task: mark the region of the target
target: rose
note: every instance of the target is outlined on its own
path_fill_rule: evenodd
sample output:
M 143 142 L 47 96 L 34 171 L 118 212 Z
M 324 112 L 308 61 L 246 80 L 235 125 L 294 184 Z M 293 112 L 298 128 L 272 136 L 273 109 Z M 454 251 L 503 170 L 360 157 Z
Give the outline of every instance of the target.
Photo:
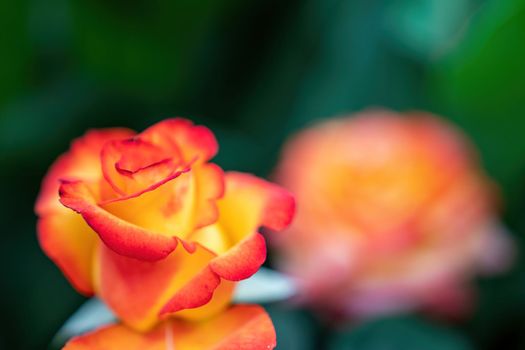
M 91 333 L 74 338 L 67 343 L 63 350 L 132 350 L 155 349 L 201 350 L 212 349 L 216 350 L 239 349 L 263 350 L 272 349 L 276 346 L 276 336 L 271 320 L 262 307 L 245 305 L 247 306 L 235 306 L 221 314 L 203 322 L 186 322 L 178 320 L 165 321 L 146 334 L 136 332 L 122 325 L 112 325 L 104 327 Z
M 170 119 L 159 123 L 138 134 L 124 128 L 91 131 L 73 142 L 71 148 L 54 163 L 44 180 L 36 206 L 39 240 L 44 251 L 60 268 L 78 291 L 86 295 L 96 294 L 105 301 L 125 323 L 141 330 L 151 328 L 158 320 L 174 313 L 181 317 L 202 318 L 221 310 L 229 301 L 236 281 L 244 279 L 256 272 L 267 256 L 264 238 L 256 230 L 261 225 L 279 231 L 291 221 L 294 205 L 293 198 L 285 190 L 251 175 L 231 172 L 224 174 L 218 166 L 207 161 L 217 153 L 217 142 L 209 130 L 183 119 Z
M 282 266 L 297 277 L 302 287 L 302 297 L 324 310 L 356 316 L 420 307 L 425 307 L 443 312 L 459 313 L 466 309 L 470 300 L 468 280 L 477 270 L 502 268 L 509 260 L 511 246 L 496 224 L 495 201 L 495 187 L 479 168 L 472 148 L 462 134 L 444 121 L 426 113 L 412 113 L 401 115 L 392 112 L 370 110 L 354 116 L 330 120 L 298 133 L 285 147 L 276 175 L 279 182 L 295 194 L 298 202 L 298 210 L 294 223 L 285 235 L 275 238 L 282 251 Z

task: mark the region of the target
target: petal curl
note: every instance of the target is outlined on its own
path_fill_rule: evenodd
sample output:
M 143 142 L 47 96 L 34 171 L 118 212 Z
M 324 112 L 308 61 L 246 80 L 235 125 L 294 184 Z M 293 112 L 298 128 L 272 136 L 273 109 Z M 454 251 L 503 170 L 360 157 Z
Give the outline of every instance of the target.
M 157 322 L 160 313 L 171 313 L 187 308 L 197 307 L 209 302 L 215 290 L 221 282 L 218 276 L 209 269 L 208 264 L 216 255 L 199 245 L 195 245 L 195 250 L 191 253 L 181 248 L 177 249 L 165 259 L 155 262 L 147 262 L 125 257 L 114 252 L 102 244 L 99 249 L 99 268 L 96 273 L 97 283 L 97 292 L 101 297 L 125 323 L 136 329 L 147 330 Z M 231 293 L 217 300 L 216 308 L 210 308 L 210 313 L 220 308 L 230 300 Z M 170 303 L 171 307 L 165 307 Z
M 170 301 L 171 305 L 166 304 L 159 315 L 163 319 L 169 317 L 175 313 L 176 317 L 180 319 L 195 321 L 201 321 L 221 312 L 230 305 L 236 284 L 236 283 L 224 279 L 220 279 L 220 283 L 217 288 L 213 291 L 213 294 L 208 302 L 203 298 L 199 303 L 181 305 L 180 303 L 174 302 L 178 296 L 175 297 Z M 179 306 L 172 309 L 174 310 L 181 309 L 178 311 L 173 311 L 169 308 L 174 306 Z M 191 287 L 187 288 L 188 295 Z
M 39 243 L 46 254 L 54 261 L 74 287 L 82 294 L 87 295 L 93 294 L 93 288 L 91 280 L 92 272 L 93 252 L 96 236 L 80 216 L 61 205 L 59 199 L 59 193 L 60 179 L 82 179 L 92 182 L 96 182 L 102 178 L 99 162 L 100 151 L 105 143 L 114 139 L 122 139 L 130 136 L 135 132 L 125 129 L 107 129 L 103 130 L 91 130 L 81 137 L 73 141 L 69 151 L 60 156 L 53 164 L 44 178 L 41 189 L 35 205 L 35 210 L 39 218 L 37 225 Z
M 254 233 L 240 242 L 226 253 L 217 257 L 210 262 L 210 266 L 213 271 L 223 278 L 232 281 L 239 281 L 247 278 L 253 275 L 262 265 L 266 258 L 266 245 L 264 237 L 258 233 Z
M 193 228 L 194 189 L 194 171 L 188 171 L 175 173 L 173 177 L 165 179 L 159 186 L 154 186 L 142 192 L 132 195 L 100 203 L 100 206 L 112 214 L 128 223 L 133 224 L 144 229 L 166 236 L 176 236 L 183 239 Z
M 225 177 L 226 189 L 224 197 L 218 201 L 219 213 L 219 219 L 217 224 L 197 231 L 190 238 L 221 254 L 210 263 L 211 269 L 221 277 L 228 280 L 237 281 L 248 278 L 256 272 L 266 259 L 266 246 L 264 238 L 256 230 L 263 225 L 274 230 L 281 230 L 290 224 L 294 213 L 295 203 L 293 197 L 290 193 L 278 186 L 249 174 L 233 172 L 226 172 Z M 227 244 L 229 249 L 222 248 Z
M 214 164 L 196 164 L 190 169 L 171 178 L 161 185 L 138 194 L 106 202 L 100 204 L 103 208 L 125 221 L 151 231 L 160 233 L 166 236 L 176 236 L 184 239 L 199 226 L 211 224 L 217 220 L 218 213 L 216 203 L 217 198 L 221 197 L 223 193 L 223 174 L 221 169 Z
M 174 148 L 180 151 L 183 157 L 186 162 L 191 162 L 195 160 L 198 162 L 204 162 L 212 158 L 218 152 L 218 145 L 214 134 L 206 127 L 199 125 L 194 125 L 191 121 L 181 118 L 167 119 L 156 124 L 147 129 L 140 135 L 141 139 L 145 140 L 162 147 L 166 149 Z
M 225 183 L 226 189 L 224 198 L 218 202 L 219 210 L 220 214 L 219 223 L 231 237 L 234 242 L 239 242 L 262 226 L 266 227 L 273 230 L 281 230 L 288 226 L 292 220 L 295 208 L 295 202 L 293 196 L 286 190 L 278 186 L 250 174 L 235 172 L 227 172 L 225 175 Z
M 170 349 L 185 350 L 228 350 L 237 349 L 264 350 L 273 349 L 276 345 L 276 336 L 272 321 L 262 307 L 250 305 L 240 305 L 231 308 L 223 313 L 207 321 L 197 323 L 172 320 L 164 322 L 146 334 L 136 332 L 122 325 L 113 325 L 107 326 L 88 334 L 74 338 L 67 343 L 64 350 L 141 350 L 145 349 L 166 350 Z
M 116 252 L 120 254 L 138 259 L 149 261 L 154 261 L 164 258 L 176 248 L 178 242 L 176 238 L 163 235 L 163 234 L 147 230 L 143 228 L 123 220 L 98 206 L 91 190 L 86 184 L 80 181 L 69 182 L 64 181 L 60 187 L 60 200 L 63 205 L 80 213 L 89 226 L 96 232 L 105 244 Z
M 187 164 L 181 160 L 179 152 L 175 149 L 171 150 L 167 150 L 145 141 L 138 137 L 128 139 L 109 142 L 103 147 L 100 157 L 103 175 L 106 180 L 119 195 L 124 196 L 132 195 L 142 192 L 155 185 L 164 182 L 175 173 L 187 168 Z
M 35 210 L 38 215 L 43 215 L 58 208 L 62 207 L 58 200 L 58 191 L 60 184 L 60 179 L 80 179 L 92 182 L 102 178 L 102 174 L 100 166 L 100 152 L 105 143 L 111 140 L 117 140 L 127 138 L 134 134 L 132 130 L 116 128 L 114 129 L 91 130 L 81 137 L 74 140 L 71 145 L 70 150 L 59 157 L 50 168 L 43 180 L 41 189 L 35 206 Z
M 173 296 L 163 307 L 160 311 L 160 316 L 169 313 L 173 313 L 182 310 L 195 308 L 207 304 L 212 298 L 214 292 L 221 282 L 220 277 L 216 274 L 207 266 L 202 270 L 180 289 Z

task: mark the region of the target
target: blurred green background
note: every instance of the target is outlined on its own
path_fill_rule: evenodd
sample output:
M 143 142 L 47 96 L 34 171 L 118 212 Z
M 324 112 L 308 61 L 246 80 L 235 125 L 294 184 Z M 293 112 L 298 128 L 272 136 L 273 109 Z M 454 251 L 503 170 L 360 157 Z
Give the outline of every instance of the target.
M 139 130 L 167 116 L 185 116 L 211 127 L 222 145 L 216 161 L 226 169 L 235 169 L 268 176 L 278 157 L 280 148 L 288 134 L 316 120 L 370 106 L 383 106 L 399 110 L 424 109 L 444 115 L 464 129 L 478 147 L 487 172 L 501 185 L 504 200 L 503 219 L 524 251 L 525 224 L 525 0 L 288 0 L 218 0 L 0 0 L 0 121 L 2 242 L 0 246 L 1 285 L 0 294 L 0 349 L 46 349 L 54 333 L 83 300 L 72 289 L 55 266 L 41 252 L 36 240 L 33 204 L 46 169 L 59 154 L 67 149 L 69 142 L 89 128 L 125 126 Z M 414 314 L 389 317 L 364 324 L 330 329 L 307 311 L 279 305 L 267 305 L 278 330 L 279 349 L 447 350 L 464 349 L 525 349 L 525 263 L 520 256 L 515 267 L 503 276 L 478 280 L 478 304 L 471 318 L 448 325 Z

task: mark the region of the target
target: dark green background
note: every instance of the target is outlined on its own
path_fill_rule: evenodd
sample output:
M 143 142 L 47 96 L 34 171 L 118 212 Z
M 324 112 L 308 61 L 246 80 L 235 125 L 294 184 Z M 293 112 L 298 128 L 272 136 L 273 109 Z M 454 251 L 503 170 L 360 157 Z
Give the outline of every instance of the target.
M 503 219 L 523 248 L 525 194 L 525 0 L 353 0 L 257 0 L 251 1 L 229 0 L 0 0 L 0 74 L 1 230 L 0 349 L 45 349 L 56 331 L 82 301 L 54 266 L 42 253 L 35 238 L 35 217 L 32 209 L 42 176 L 56 156 L 67 149 L 69 141 L 91 127 L 126 126 L 139 130 L 167 116 L 186 116 L 213 129 L 222 147 L 216 161 L 226 169 L 249 171 L 265 177 L 270 173 L 286 135 L 318 119 L 371 106 L 383 106 L 399 110 L 424 109 L 444 115 L 463 128 L 479 148 L 486 170 L 501 185 L 504 201 Z M 514 269 L 504 276 L 476 281 L 479 291 L 479 303 L 471 319 L 453 324 L 440 324 L 421 315 L 405 315 L 377 320 L 360 326 L 344 325 L 332 330 L 307 312 L 277 305 L 268 306 L 278 330 L 280 349 L 361 349 L 365 350 L 458 349 L 525 349 L 525 265 L 520 257 Z

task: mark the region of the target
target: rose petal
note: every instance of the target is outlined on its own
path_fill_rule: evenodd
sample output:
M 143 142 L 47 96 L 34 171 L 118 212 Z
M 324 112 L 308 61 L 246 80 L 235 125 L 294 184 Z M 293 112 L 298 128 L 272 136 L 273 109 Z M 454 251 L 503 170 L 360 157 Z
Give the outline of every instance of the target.
M 85 183 L 77 181 L 78 182 L 63 182 L 60 188 L 60 201 L 67 207 L 81 214 L 84 219 L 88 224 L 100 237 L 105 244 L 116 252 L 120 254 L 142 260 L 153 261 L 164 258 L 177 247 L 177 238 L 166 236 L 160 233 L 153 232 L 123 220 L 110 213 L 97 205 L 92 193 Z
M 221 278 L 208 267 L 206 267 L 182 288 L 164 305 L 159 314 L 163 318 L 177 312 L 177 318 L 196 320 L 201 320 L 210 316 L 218 313 L 230 303 L 233 294 L 235 283 L 225 280 L 221 280 Z
M 204 162 L 212 158 L 218 152 L 218 145 L 214 135 L 210 130 L 203 126 L 195 125 L 190 121 L 182 118 L 175 118 L 162 121 L 152 126 L 141 133 L 140 138 L 167 149 L 174 148 L 179 149 L 186 162 L 191 162 L 195 160 L 198 162 Z
M 195 172 L 196 190 L 195 199 L 196 203 L 195 216 L 195 228 L 199 228 L 216 222 L 219 214 L 217 206 L 216 200 L 224 196 L 224 174 L 221 168 L 215 164 L 211 163 L 201 165 L 195 165 Z
M 215 257 L 213 253 L 196 244 L 194 252 L 190 253 L 184 249 L 177 249 L 165 259 L 155 262 L 147 262 L 125 257 L 114 252 L 101 244 L 99 252 L 99 267 L 96 274 L 98 283 L 97 291 L 100 296 L 117 315 L 127 324 L 137 329 L 144 330 L 154 325 L 158 319 L 159 313 L 170 300 L 179 310 L 186 307 L 195 307 L 207 303 L 219 283 L 219 279 L 208 267 L 209 261 Z
M 271 320 L 263 308 L 258 306 L 240 305 L 232 308 L 208 321 L 197 323 L 191 323 L 180 321 L 166 321 L 147 334 L 138 333 L 122 325 L 115 325 L 107 326 L 88 334 L 74 338 L 66 344 L 64 350 L 119 350 L 123 349 L 130 350 L 154 349 L 161 350 L 173 349 L 182 350 L 213 350 L 242 349 L 261 350 L 273 349 L 276 345 L 276 337 L 274 328 Z
M 199 226 L 210 224 L 217 220 L 218 213 L 215 202 L 218 197 L 222 196 L 223 190 L 223 177 L 222 170 L 214 164 L 196 164 L 192 169 L 166 181 L 158 187 L 133 195 L 102 203 L 102 207 L 116 216 L 126 221 L 151 231 L 161 233 L 167 236 L 176 236 L 180 238 L 185 238 Z
M 89 296 L 93 294 L 92 278 L 93 258 L 94 248 L 97 238 L 96 234 L 85 222 L 78 214 L 63 208 L 64 213 L 51 214 L 47 215 L 39 220 L 37 226 L 39 242 L 43 250 L 46 254 L 61 270 L 76 290 L 83 295 Z
M 82 294 L 89 295 L 93 293 L 91 278 L 92 273 L 93 249 L 96 236 L 82 218 L 61 205 L 59 199 L 60 178 L 75 179 L 83 179 L 95 182 L 102 177 L 99 164 L 99 153 L 104 144 L 109 140 L 126 138 L 134 133 L 130 130 L 122 129 L 90 130 L 83 136 L 73 141 L 70 150 L 59 157 L 51 167 L 43 181 L 41 191 L 36 202 L 35 211 L 40 217 L 37 224 L 38 237 L 41 246 L 44 251 L 60 268 L 74 287 Z
M 226 172 L 225 177 L 226 190 L 224 198 L 218 201 L 219 210 L 220 214 L 219 223 L 232 239 L 233 242 L 239 242 L 249 235 L 253 234 L 260 226 L 264 226 L 274 230 L 282 230 L 290 224 L 295 210 L 295 204 L 293 196 L 286 190 L 278 186 L 249 174 L 234 172 Z
M 128 223 L 133 224 L 144 229 L 161 234 L 165 236 L 176 236 L 183 239 L 194 228 L 193 213 L 195 200 L 194 171 L 175 173 L 173 178 L 168 178 L 166 182 L 135 195 L 123 197 L 118 199 L 100 203 L 100 206 L 112 214 Z
M 240 242 L 226 253 L 215 258 L 210 263 L 211 269 L 221 277 L 231 281 L 237 281 L 245 279 L 253 275 L 262 265 L 266 258 L 266 246 L 264 237 L 260 233 L 255 233 Z
M 113 141 L 106 144 L 103 148 L 101 152 L 100 158 L 104 177 L 116 192 L 122 196 L 132 195 L 145 190 L 159 183 L 164 182 L 166 178 L 171 177 L 174 173 L 187 167 L 186 163 L 181 161 L 181 157 L 177 149 L 167 150 L 145 141 L 138 137 L 135 137 L 130 139 Z
M 127 138 L 134 134 L 133 131 L 125 129 L 106 129 L 102 130 L 91 130 L 81 137 L 73 141 L 69 151 L 58 158 L 50 168 L 42 183 L 42 188 L 40 193 L 36 202 L 35 210 L 38 215 L 43 215 L 51 211 L 62 208 L 58 200 L 58 191 L 60 184 L 60 179 L 82 179 L 88 181 L 96 181 L 102 177 L 100 166 L 100 153 L 104 144 L 110 140 Z
M 221 281 L 219 276 L 212 271 L 209 267 L 206 267 L 201 271 L 191 280 L 175 293 L 173 297 L 168 301 L 160 311 L 160 314 L 173 313 L 181 310 L 195 308 L 207 304 L 211 299 L 215 290 L 219 285 Z
M 238 281 L 249 277 L 255 273 L 264 262 L 266 257 L 266 247 L 264 239 L 256 230 L 262 225 L 275 230 L 283 229 L 290 223 L 294 210 L 294 199 L 288 192 L 279 187 L 252 175 L 233 172 L 229 172 L 225 174 L 226 190 L 224 198 L 218 201 L 220 216 L 217 224 L 194 233 L 190 238 L 219 253 L 226 252 L 213 260 L 210 264 L 211 269 L 226 280 Z M 229 250 L 223 248 L 224 244 L 229 244 Z

